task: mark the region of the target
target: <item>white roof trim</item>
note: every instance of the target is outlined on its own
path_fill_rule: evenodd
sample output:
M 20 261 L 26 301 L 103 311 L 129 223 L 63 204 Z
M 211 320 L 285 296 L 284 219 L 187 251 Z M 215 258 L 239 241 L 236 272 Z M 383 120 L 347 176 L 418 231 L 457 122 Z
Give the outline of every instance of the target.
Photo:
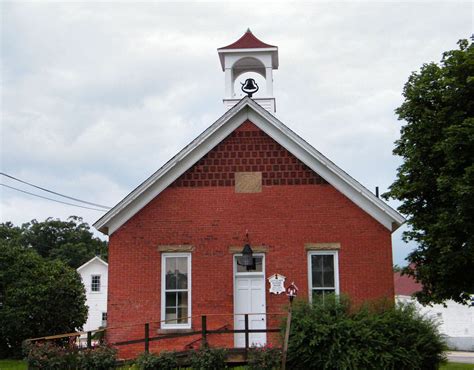
M 276 118 L 250 98 L 245 97 L 169 161 L 128 195 L 93 225 L 97 230 L 110 235 L 171 184 L 232 132 L 248 119 L 309 167 L 352 201 L 391 231 L 395 230 L 406 221 L 398 212 L 393 209 L 315 149 Z
M 273 69 L 278 69 L 279 65 L 278 51 L 278 47 L 268 47 L 264 48 L 250 48 L 228 49 L 217 49 L 222 69 L 222 71 L 225 71 L 224 54 L 241 54 L 264 53 L 271 52 L 272 56 L 272 65 Z
M 77 269 L 78 272 L 90 264 L 94 261 L 98 261 L 105 265 L 107 267 L 108 267 L 108 263 L 103 260 L 98 256 L 96 256 L 94 257 L 79 267 Z
M 278 50 L 278 47 L 264 47 L 262 48 L 235 48 L 229 49 L 223 48 L 217 49 L 218 53 L 240 53 L 257 52 L 276 51 Z

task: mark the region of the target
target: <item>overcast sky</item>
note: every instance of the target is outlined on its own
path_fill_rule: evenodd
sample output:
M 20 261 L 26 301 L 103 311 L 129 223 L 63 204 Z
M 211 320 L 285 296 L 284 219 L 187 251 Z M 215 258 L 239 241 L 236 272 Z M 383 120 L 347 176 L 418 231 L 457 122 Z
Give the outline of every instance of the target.
M 55 191 L 93 202 L 113 206 L 225 112 L 223 105 L 224 75 L 215 49 L 237 40 L 249 26 L 262 41 L 279 46 L 280 69 L 274 73 L 274 91 L 279 119 L 370 190 L 378 185 L 383 193 L 394 179 L 400 160 L 391 154 L 402 123 L 398 121 L 393 110 L 402 103 L 402 88 L 410 73 L 426 62 L 439 61 L 443 51 L 456 48 L 457 39 L 469 37 L 473 31 L 473 2 L 437 2 L 277 3 L 147 3 L 51 3 L 1 2 L 1 171 Z M 1 220 L 20 224 L 35 218 L 81 216 L 91 225 L 102 213 L 47 201 L 1 187 Z M 393 235 L 395 263 L 401 264 L 411 248 L 401 241 L 400 231 Z M 0 176 L 1 183 L 46 196 L 50 195 Z

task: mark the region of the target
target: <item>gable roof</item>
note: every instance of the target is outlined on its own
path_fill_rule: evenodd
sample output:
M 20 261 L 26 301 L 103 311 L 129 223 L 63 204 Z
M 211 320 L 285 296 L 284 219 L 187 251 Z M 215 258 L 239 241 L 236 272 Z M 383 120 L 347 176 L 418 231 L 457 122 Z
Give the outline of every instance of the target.
M 108 263 L 106 262 L 98 256 L 96 256 L 94 257 L 79 267 L 77 269 L 78 272 L 83 269 L 87 266 L 95 261 L 97 261 L 103 264 L 107 267 L 108 267 Z
M 323 155 L 249 97 L 244 97 L 241 101 L 223 115 L 195 139 L 97 221 L 92 225 L 98 230 L 109 235 L 114 232 L 158 195 L 245 121 L 249 120 L 338 190 L 389 230 L 394 231 L 406 221 L 402 216 Z
M 243 36 L 233 43 L 223 47 L 217 49 L 219 50 L 230 49 L 248 49 L 269 48 L 276 48 L 276 46 L 264 43 L 256 37 L 253 34 L 250 29 L 247 29 Z

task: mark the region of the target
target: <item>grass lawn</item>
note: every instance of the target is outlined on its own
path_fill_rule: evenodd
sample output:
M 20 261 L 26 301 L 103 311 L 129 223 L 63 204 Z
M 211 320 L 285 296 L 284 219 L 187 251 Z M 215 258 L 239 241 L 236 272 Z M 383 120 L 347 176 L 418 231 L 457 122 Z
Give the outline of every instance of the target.
M 474 364 L 458 363 L 450 362 L 446 364 L 441 366 L 440 369 L 441 370 L 474 370 Z
M 27 370 L 27 365 L 25 361 L 17 360 L 0 360 L 0 370 Z M 440 370 L 474 370 L 474 364 L 470 364 L 456 363 L 450 362 L 440 367 Z M 124 366 L 119 368 L 121 370 L 133 370 L 138 369 L 134 366 Z M 243 369 L 246 367 L 238 367 L 237 369 Z
M 27 369 L 27 365 L 25 361 L 19 360 L 0 360 L 0 370 L 25 370 Z

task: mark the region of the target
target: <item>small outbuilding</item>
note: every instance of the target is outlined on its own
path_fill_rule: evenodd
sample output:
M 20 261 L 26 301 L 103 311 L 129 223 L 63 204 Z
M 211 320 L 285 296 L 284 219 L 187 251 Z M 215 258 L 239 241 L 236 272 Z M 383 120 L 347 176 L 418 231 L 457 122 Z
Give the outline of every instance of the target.
M 88 308 L 88 315 L 87 320 L 83 328 L 84 331 L 96 330 L 107 325 L 107 297 L 108 275 L 108 264 L 104 260 L 97 256 L 96 256 L 77 268 L 77 271 L 80 275 L 86 291 L 86 304 Z

